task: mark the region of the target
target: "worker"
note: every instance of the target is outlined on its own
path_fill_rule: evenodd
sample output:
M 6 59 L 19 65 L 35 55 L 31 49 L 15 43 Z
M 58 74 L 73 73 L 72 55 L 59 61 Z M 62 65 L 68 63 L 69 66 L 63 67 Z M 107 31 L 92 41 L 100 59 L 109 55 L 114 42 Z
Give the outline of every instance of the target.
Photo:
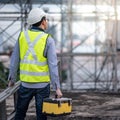
M 59 76 L 58 72 L 57 59 L 54 40 L 50 35 L 45 32 L 48 26 L 48 15 L 42 9 L 38 8 L 33 8 L 28 15 L 28 20 L 29 29 L 25 29 L 20 33 L 18 41 L 16 42 L 14 50 L 11 57 L 10 68 L 10 70 L 8 78 L 9 81 L 8 86 L 10 87 L 14 85 L 16 78 L 18 69 L 20 72 L 20 80 L 21 82 L 20 87 L 18 91 L 18 98 L 16 108 L 15 120 L 23 120 L 25 119 L 27 110 L 30 102 L 33 97 L 35 97 L 35 101 L 36 109 L 37 120 L 47 120 L 47 116 L 43 114 L 42 113 L 42 109 L 43 99 L 49 97 L 50 93 L 50 84 L 51 82 L 53 88 L 56 92 L 58 98 L 62 97 L 62 93 L 60 87 Z

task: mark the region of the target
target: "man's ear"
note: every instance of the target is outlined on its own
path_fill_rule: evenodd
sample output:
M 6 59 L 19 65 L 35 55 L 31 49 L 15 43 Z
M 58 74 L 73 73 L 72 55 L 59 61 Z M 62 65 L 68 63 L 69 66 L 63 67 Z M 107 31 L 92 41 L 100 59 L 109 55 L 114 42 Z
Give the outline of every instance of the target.
M 45 20 L 43 20 L 41 24 L 44 25 L 45 25 Z

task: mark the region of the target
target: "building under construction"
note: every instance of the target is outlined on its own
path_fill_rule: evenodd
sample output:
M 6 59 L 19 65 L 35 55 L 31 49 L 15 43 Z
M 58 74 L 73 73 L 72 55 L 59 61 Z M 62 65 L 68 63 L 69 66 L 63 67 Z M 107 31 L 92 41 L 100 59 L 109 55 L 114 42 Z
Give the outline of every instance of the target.
M 7 85 L 7 80 L 6 82 L 7 77 L 2 77 L 6 69 L 9 69 L 10 59 L 11 54 L 13 50 L 15 44 L 18 38 L 19 34 L 23 29 L 28 27 L 27 23 L 27 19 L 29 11 L 33 8 L 38 7 L 42 9 L 50 15 L 49 20 L 49 27 L 47 32 L 51 34 L 55 40 L 57 54 L 59 62 L 59 71 L 60 77 L 61 87 L 63 91 L 79 91 L 77 92 L 89 91 L 101 93 L 105 92 L 106 93 L 115 93 L 115 94 L 119 93 L 120 83 L 119 85 L 120 77 L 120 59 L 119 55 L 120 49 L 120 0 L 0 0 L 0 63 L 4 65 L 4 70 L 0 72 L 0 79 L 1 83 Z M 100 120 L 102 119 L 95 118 L 95 120 Z M 109 120 L 113 120 L 113 118 L 109 118 Z M 108 120 L 105 117 L 104 120 Z M 86 119 L 81 119 L 82 120 L 88 120 Z

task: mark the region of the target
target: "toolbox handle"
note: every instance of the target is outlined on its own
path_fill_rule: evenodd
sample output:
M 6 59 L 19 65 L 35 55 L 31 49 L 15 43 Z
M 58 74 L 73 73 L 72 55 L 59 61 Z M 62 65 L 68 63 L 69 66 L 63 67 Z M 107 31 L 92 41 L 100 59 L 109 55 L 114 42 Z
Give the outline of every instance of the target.
M 58 95 L 56 93 L 55 96 L 56 100 L 58 97 Z M 61 96 L 60 98 L 62 98 Z
M 55 94 L 55 98 L 59 97 L 57 96 L 59 95 Z

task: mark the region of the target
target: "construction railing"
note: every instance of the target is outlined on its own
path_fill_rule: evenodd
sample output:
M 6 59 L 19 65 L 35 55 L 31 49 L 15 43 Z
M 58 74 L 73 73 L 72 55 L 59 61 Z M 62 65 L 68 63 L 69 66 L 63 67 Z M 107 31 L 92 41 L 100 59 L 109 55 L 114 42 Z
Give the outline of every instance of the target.
M 20 81 L 18 81 L 18 83 L 17 81 L 13 87 L 9 87 L 2 92 L 0 94 L 0 120 L 10 120 L 14 118 L 15 113 L 15 109 L 17 97 L 17 91 L 19 87 L 20 83 Z M 12 111 L 11 112 L 7 117 L 6 104 L 6 100 L 7 100 L 9 96 L 13 95 L 14 97 L 14 104 L 13 102 L 14 106 L 14 110 Z

